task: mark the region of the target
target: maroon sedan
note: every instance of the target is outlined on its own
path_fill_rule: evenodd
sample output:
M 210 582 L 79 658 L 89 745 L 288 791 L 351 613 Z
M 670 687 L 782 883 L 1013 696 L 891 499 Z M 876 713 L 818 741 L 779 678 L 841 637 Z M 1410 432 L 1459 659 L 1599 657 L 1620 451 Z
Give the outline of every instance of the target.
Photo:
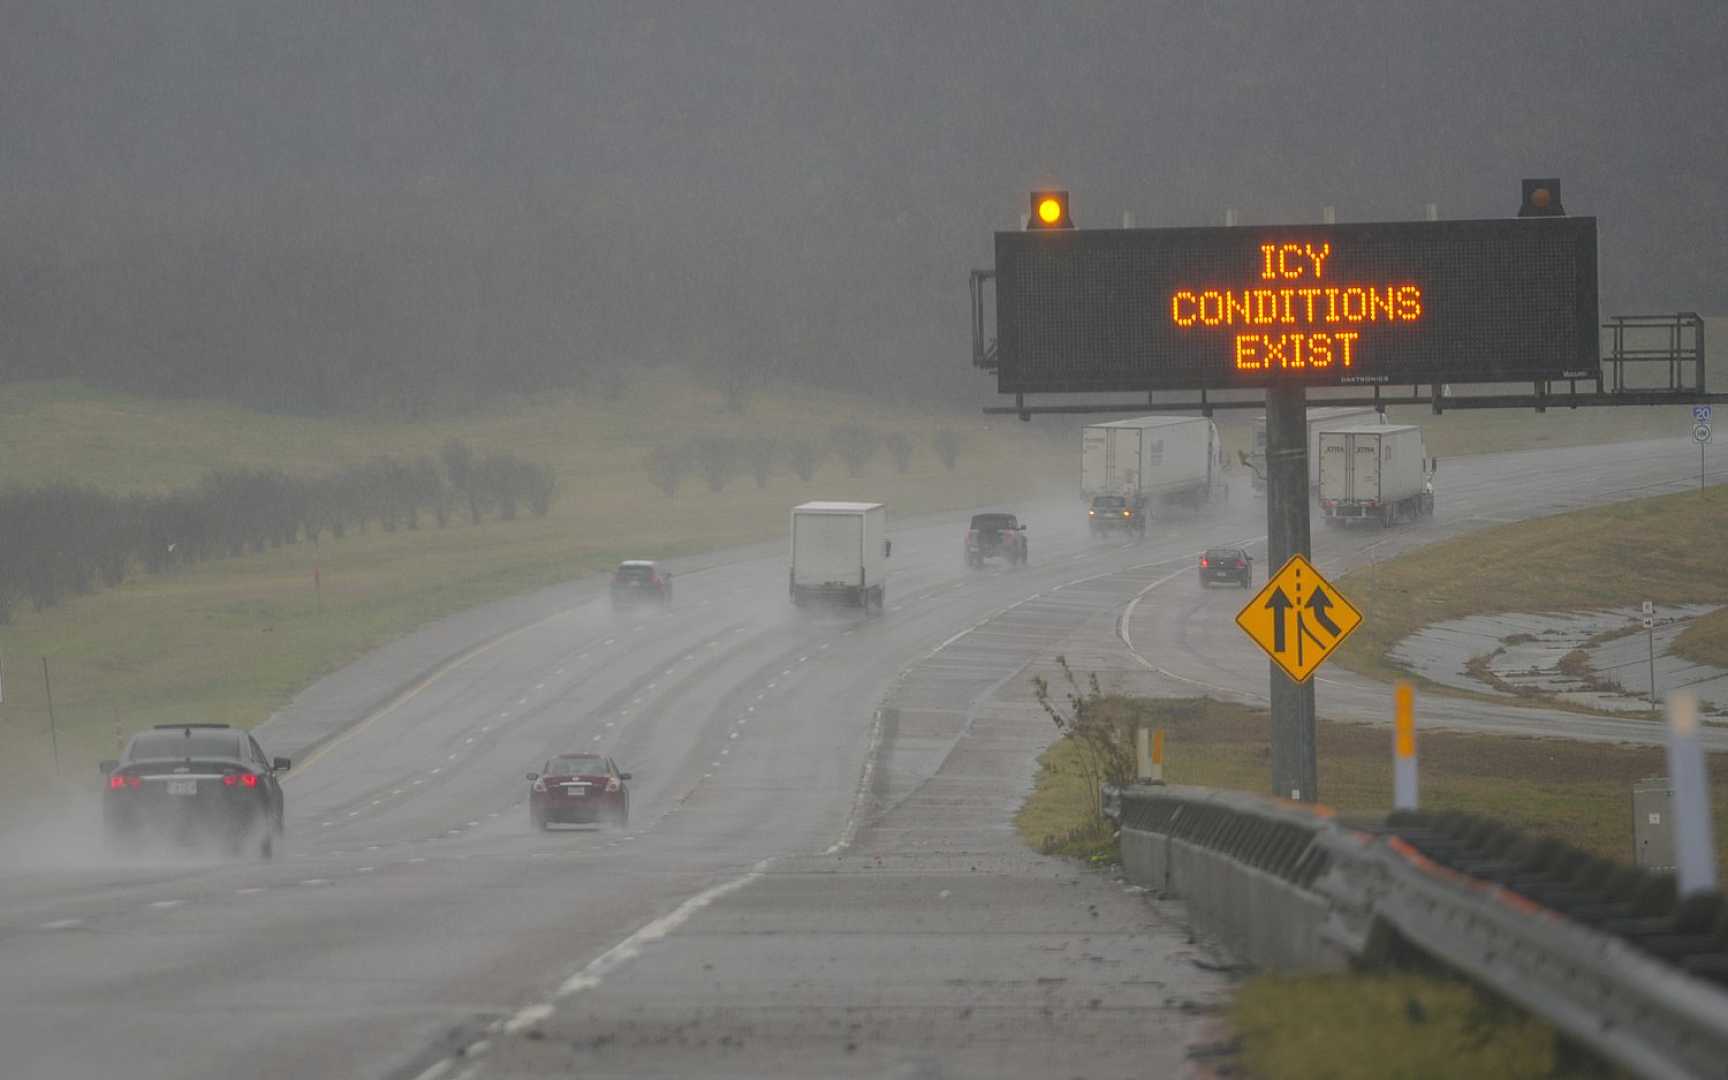
M 631 774 L 619 771 L 613 760 L 600 754 L 572 753 L 559 755 L 546 762 L 541 772 L 525 774 L 531 785 L 529 809 L 531 825 L 542 829 L 556 823 L 569 824 L 598 823 L 622 826 L 628 822 L 629 793 L 625 782 Z

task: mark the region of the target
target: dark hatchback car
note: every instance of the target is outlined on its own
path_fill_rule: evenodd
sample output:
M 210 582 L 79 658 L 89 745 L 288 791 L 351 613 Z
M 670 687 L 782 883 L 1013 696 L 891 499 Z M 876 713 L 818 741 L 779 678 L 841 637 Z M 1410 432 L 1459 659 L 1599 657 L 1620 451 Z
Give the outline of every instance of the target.
M 1205 587 L 1216 581 L 1236 585 L 1242 588 L 1251 587 L 1253 558 L 1242 548 L 1212 548 L 1202 552 L 1199 560 L 1198 575 L 1201 586 Z
M 598 754 L 575 753 L 560 755 L 547 761 L 540 772 L 526 774 L 531 786 L 529 801 L 530 822 L 536 828 L 543 829 L 553 824 L 606 824 L 620 826 L 627 824 L 629 813 L 629 791 L 625 783 L 632 774 L 620 771 L 612 759 Z
M 181 844 L 213 844 L 236 856 L 251 847 L 268 859 L 283 830 L 284 797 L 276 775 L 290 768 L 288 758 L 268 759 L 251 734 L 219 724 L 160 725 L 132 736 L 120 760 L 100 763 L 104 775 L 103 818 L 107 839 L 116 845 L 155 840 Z
M 665 572 L 654 561 L 638 560 L 623 561 L 616 569 L 610 584 L 611 605 L 615 611 L 650 606 L 664 610 L 670 607 L 672 599 L 671 575 Z

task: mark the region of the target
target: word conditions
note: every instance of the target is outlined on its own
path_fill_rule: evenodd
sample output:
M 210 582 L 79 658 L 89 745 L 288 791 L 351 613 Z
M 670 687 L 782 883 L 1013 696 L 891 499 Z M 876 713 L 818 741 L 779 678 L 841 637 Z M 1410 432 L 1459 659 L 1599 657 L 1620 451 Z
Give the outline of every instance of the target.
M 1329 284 L 1326 265 L 1332 255 L 1331 244 L 1260 244 L 1259 280 L 1270 284 L 1241 289 L 1180 290 L 1171 295 L 1171 319 L 1178 328 L 1242 328 L 1232 335 L 1234 367 L 1240 371 L 1353 368 L 1358 360 L 1363 327 L 1379 324 L 1392 325 L 1418 322 L 1423 313 L 1422 290 L 1415 284 Z

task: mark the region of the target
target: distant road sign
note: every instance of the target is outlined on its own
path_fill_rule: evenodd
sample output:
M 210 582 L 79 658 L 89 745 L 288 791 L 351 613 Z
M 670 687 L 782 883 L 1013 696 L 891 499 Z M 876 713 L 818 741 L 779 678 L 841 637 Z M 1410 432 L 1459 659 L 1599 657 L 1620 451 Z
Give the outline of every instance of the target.
M 1300 554 L 1292 556 L 1236 617 L 1237 624 L 1296 682 L 1305 682 L 1335 648 L 1363 622 L 1360 612 Z
M 1600 373 L 1595 219 L 1547 217 L 1523 219 L 1155 229 L 1037 229 L 995 234 L 998 391 L 1006 394 L 1316 385 L 1504 382 L 1594 377 Z
M 1695 405 L 1692 409 L 1694 420 L 1699 423 L 1709 423 L 1712 418 L 1712 407 L 1709 405 Z
M 1712 430 L 1710 424 L 1701 422 L 1695 424 L 1692 433 L 1693 440 L 1697 443 L 1701 445 L 1710 443 L 1712 438 Z

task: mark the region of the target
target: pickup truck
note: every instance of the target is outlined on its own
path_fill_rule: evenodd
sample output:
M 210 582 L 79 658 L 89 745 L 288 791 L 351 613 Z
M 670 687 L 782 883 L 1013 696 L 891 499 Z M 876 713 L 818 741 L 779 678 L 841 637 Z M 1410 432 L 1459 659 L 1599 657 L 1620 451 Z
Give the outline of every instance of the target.
M 964 552 L 966 565 L 970 568 L 981 569 L 988 558 L 1002 557 L 1011 565 L 1021 565 L 1027 562 L 1028 554 L 1024 524 L 1018 522 L 1015 515 L 1003 513 L 986 513 L 973 515 L 965 537 Z

